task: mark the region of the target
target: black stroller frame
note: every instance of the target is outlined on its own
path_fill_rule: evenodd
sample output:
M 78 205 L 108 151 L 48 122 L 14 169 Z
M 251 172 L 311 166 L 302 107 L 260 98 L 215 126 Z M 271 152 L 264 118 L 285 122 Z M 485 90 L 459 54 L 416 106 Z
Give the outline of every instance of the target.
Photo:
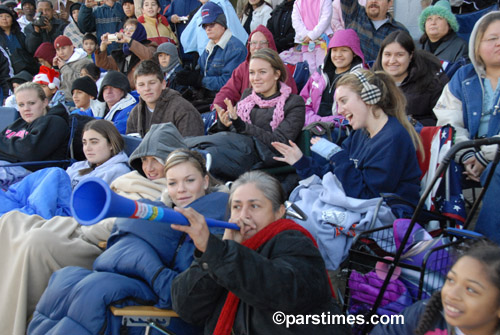
M 374 269 L 377 262 L 385 263 L 387 272 L 374 303 L 364 315 L 364 320 L 369 320 L 377 311 L 381 304 L 392 277 L 396 269 L 400 271 L 411 270 L 419 274 L 418 283 L 418 293 L 416 297 L 410 297 L 414 302 L 421 299 L 424 293 L 426 282 L 431 288 L 441 287 L 443 278 L 432 276 L 432 272 L 438 272 L 446 274 L 453 263 L 453 259 L 467 246 L 464 242 L 466 239 L 482 237 L 479 234 L 466 230 L 470 223 L 488 187 L 500 159 L 500 145 L 497 149 L 493 164 L 486 179 L 485 184 L 469 212 L 466 220 L 462 229 L 446 228 L 436 231 L 433 237 L 439 236 L 448 237 L 450 242 L 437 246 L 431 244 L 421 250 L 425 255 L 420 266 L 402 262 L 407 243 L 427 198 L 438 180 L 444 173 L 457 152 L 463 149 L 473 147 L 478 148 L 483 145 L 500 144 L 500 137 L 493 137 L 462 142 L 452 146 L 441 162 L 432 181 L 424 191 L 416 207 L 410 222 L 398 249 L 394 243 L 394 238 L 392 233 L 393 225 L 387 226 L 365 231 L 355 238 L 347 259 L 348 265 L 347 272 L 344 268 L 341 276 L 347 275 L 350 279 L 352 271 L 357 270 L 362 273 L 366 273 Z M 363 294 L 367 292 L 353 290 L 346 284 L 344 296 L 344 312 L 348 312 L 348 308 L 357 302 L 361 302 L 366 306 L 366 302 L 353 299 L 354 293 Z M 367 322 L 362 326 L 354 329 L 356 334 L 367 334 L 373 326 Z M 433 293 L 429 290 L 428 295 Z

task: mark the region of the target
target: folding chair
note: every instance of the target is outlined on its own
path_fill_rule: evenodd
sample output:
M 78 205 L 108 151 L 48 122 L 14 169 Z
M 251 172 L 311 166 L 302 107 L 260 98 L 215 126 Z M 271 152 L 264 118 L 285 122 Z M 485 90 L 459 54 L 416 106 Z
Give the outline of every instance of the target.
M 11 124 L 20 117 L 20 115 L 18 111 L 14 108 L 8 107 L 0 107 L 0 130 L 4 129 Z
M 122 317 L 122 325 L 128 327 L 145 327 L 145 335 L 149 334 L 151 328 L 158 330 L 160 333 L 168 335 L 174 335 L 176 334 L 166 328 L 170 323 L 171 318 L 179 317 L 175 311 L 171 310 L 161 309 L 151 306 L 129 306 L 120 308 L 112 306 L 110 308 L 113 315 Z

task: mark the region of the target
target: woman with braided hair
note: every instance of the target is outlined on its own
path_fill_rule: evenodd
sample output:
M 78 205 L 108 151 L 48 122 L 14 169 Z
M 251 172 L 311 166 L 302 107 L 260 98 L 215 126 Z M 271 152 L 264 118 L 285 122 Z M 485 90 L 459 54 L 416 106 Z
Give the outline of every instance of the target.
M 459 258 L 448 273 L 444 286 L 441 290 L 434 293 L 430 299 L 417 302 L 403 311 L 404 319 L 404 325 L 380 325 L 373 329 L 371 335 L 413 334 L 418 335 L 429 335 L 433 334 L 448 335 L 471 335 L 475 334 L 490 335 L 500 334 L 500 247 L 490 242 L 480 241 L 475 244 Z

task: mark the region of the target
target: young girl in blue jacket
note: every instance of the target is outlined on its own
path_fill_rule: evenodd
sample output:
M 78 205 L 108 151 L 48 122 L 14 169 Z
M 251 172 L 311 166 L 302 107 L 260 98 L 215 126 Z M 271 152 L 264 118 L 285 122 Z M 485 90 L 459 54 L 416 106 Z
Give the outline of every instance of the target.
M 404 324 L 384 325 L 377 326 L 370 334 L 375 335 L 409 334 L 422 335 L 470 335 L 474 334 L 495 335 L 500 333 L 500 246 L 485 242 L 479 242 L 461 256 L 448 273 L 444 286 L 428 300 L 420 301 L 404 310 Z

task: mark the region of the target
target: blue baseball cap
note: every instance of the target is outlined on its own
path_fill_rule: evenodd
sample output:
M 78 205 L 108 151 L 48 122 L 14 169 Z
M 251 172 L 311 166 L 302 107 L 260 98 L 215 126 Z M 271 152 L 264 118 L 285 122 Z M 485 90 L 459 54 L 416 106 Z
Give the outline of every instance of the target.
M 221 7 L 214 3 L 210 1 L 209 0 L 201 9 L 201 14 L 202 20 L 201 25 L 206 24 L 214 23 L 218 23 L 227 28 L 227 23 L 226 18 L 223 11 Z

